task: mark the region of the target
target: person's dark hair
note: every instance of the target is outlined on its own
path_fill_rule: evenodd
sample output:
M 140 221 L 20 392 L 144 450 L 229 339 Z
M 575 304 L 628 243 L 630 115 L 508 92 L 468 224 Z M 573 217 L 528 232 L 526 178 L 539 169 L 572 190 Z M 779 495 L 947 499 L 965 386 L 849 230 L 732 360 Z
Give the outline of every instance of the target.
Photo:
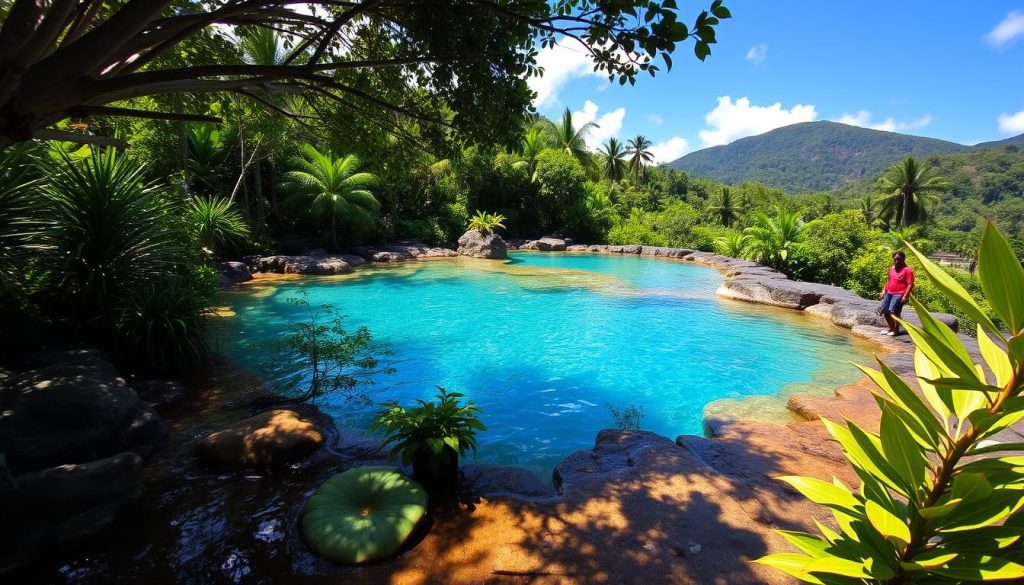
M 901 260 L 905 260 L 905 255 L 902 251 L 898 251 L 893 254 L 893 259 L 899 258 Z

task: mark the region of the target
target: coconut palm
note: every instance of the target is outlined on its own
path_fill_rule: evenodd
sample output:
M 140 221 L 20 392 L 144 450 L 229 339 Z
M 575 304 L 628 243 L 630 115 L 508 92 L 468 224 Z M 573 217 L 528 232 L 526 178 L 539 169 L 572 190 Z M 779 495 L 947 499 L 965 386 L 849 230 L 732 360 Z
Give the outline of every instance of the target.
M 708 210 L 718 214 L 721 224 L 726 227 L 730 227 L 737 217 L 738 213 L 736 203 L 729 188 L 723 186 L 720 194 L 716 202 L 708 207 Z
M 381 205 L 367 188 L 375 184 L 378 178 L 370 172 L 357 172 L 361 162 L 354 154 L 336 158 L 332 153 L 323 153 L 307 143 L 301 147 L 302 156 L 293 159 L 292 163 L 295 169 L 285 174 L 287 180 L 313 211 L 330 217 L 330 242 L 334 249 L 338 249 L 337 225 L 340 217 L 367 224 L 371 223 Z
M 940 194 L 948 190 L 951 184 L 944 178 L 933 175 L 930 168 L 920 165 L 914 157 L 909 157 L 892 166 L 878 181 L 878 192 L 881 197 L 879 204 L 879 218 L 891 225 L 903 227 L 918 223 L 923 223 L 927 218 L 929 206 L 938 203 Z
M 630 156 L 629 160 L 630 166 L 633 171 L 636 178 L 641 179 L 646 176 L 645 167 L 654 161 L 654 155 L 649 150 L 652 145 L 651 141 L 642 135 L 638 135 L 629 141 L 626 153 Z
M 754 260 L 785 271 L 788 265 L 788 260 L 799 247 L 803 239 L 803 221 L 798 212 L 791 212 L 781 208 L 776 208 L 776 214 L 773 218 L 760 211 L 755 217 L 755 224 L 743 231 L 747 239 L 747 253 Z
M 531 182 L 536 182 L 537 179 L 536 170 L 537 157 L 547 146 L 542 129 L 538 125 L 533 125 L 526 130 L 523 136 L 519 153 L 523 160 L 515 162 L 516 168 L 522 168 L 526 170 Z
M 548 123 L 553 131 L 557 147 L 572 155 L 585 167 L 590 167 L 593 163 L 586 146 L 586 139 L 594 129 L 600 128 L 597 124 L 591 121 L 584 124 L 578 128 L 574 125 L 572 112 L 567 107 L 562 116 L 561 123 L 557 124 L 549 121 Z
M 281 65 L 285 60 L 287 55 L 282 45 L 280 36 L 274 30 L 264 27 L 245 27 L 241 32 L 238 43 L 243 53 L 243 58 L 248 64 L 259 65 Z
M 625 153 L 621 144 L 616 138 L 612 137 L 608 141 L 598 152 L 602 158 L 602 171 L 605 177 L 615 182 L 621 181 L 625 176 L 627 163 L 624 159 Z
M 869 194 L 860 200 L 860 211 L 864 220 L 866 225 L 870 228 L 874 228 L 879 224 L 878 211 L 878 201 Z

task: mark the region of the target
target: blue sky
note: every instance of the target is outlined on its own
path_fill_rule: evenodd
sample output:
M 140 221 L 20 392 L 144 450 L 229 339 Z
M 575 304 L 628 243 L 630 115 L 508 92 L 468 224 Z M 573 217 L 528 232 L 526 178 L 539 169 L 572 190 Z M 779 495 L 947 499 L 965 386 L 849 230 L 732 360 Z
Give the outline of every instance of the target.
M 672 71 L 652 79 L 644 75 L 633 88 L 609 84 L 605 77 L 594 73 L 582 53 L 570 44 L 542 51 L 539 60 L 547 71 L 543 79 L 530 81 L 539 96 L 535 103 L 541 113 L 553 118 L 567 107 L 602 126 L 591 139 L 593 146 L 611 136 L 629 138 L 641 132 L 654 142 L 660 163 L 688 152 L 759 133 L 784 125 L 811 120 L 830 120 L 970 144 L 1024 133 L 1024 0 L 968 3 L 943 0 L 833 2 L 725 0 L 734 17 L 722 23 L 713 53 L 703 64 L 693 56 L 691 43 L 677 50 Z M 689 22 L 703 2 L 679 2 Z

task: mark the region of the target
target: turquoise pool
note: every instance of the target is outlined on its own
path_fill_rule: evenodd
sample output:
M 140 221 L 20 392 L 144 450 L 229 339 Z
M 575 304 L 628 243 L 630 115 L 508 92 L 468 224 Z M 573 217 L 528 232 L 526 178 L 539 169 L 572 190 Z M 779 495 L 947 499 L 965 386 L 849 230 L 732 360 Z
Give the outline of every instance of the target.
M 825 391 L 859 377 L 850 361 L 866 362 L 870 351 L 838 330 L 802 315 L 717 299 L 714 293 L 722 277 L 717 271 L 688 263 L 644 257 L 526 253 L 515 253 L 508 262 L 449 259 L 364 268 L 351 275 L 271 281 L 224 295 L 237 316 L 227 319 L 219 343 L 229 357 L 256 372 L 267 358 L 251 344 L 277 337 L 302 311 L 286 301 L 302 288 L 313 304 L 331 303 L 344 315 L 347 328 L 364 325 L 394 353 L 384 360 L 395 372 L 376 375 L 365 391 L 374 401 L 395 400 L 404 403 L 433 396 L 435 384 L 464 393 L 481 407 L 488 431 L 481 436 L 477 460 L 550 470 L 559 460 L 575 450 L 592 447 L 596 431 L 615 425 L 610 408 L 643 407 L 642 428 L 670 436 L 702 433 L 702 412 L 714 400 L 766 396 L 723 405 L 759 404 L 754 410 L 766 417 L 784 416 L 782 396 L 791 391 Z M 328 396 L 320 405 L 342 425 L 366 429 L 374 407 Z

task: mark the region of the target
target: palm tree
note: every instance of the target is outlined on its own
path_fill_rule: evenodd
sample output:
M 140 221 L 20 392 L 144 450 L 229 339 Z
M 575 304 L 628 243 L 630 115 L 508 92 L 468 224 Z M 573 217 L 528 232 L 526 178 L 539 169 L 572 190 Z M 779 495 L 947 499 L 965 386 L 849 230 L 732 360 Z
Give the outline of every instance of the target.
M 722 225 L 726 227 L 730 227 L 737 217 L 738 211 L 730 190 L 728 187 L 723 186 L 719 198 L 715 204 L 708 207 L 709 210 L 718 214 Z
M 908 157 L 902 161 L 892 166 L 878 181 L 878 191 L 881 198 L 879 202 L 880 209 L 879 218 L 892 225 L 903 227 L 918 223 L 922 223 L 927 219 L 928 206 L 938 203 L 940 194 L 949 189 L 950 185 L 945 178 L 933 176 L 929 168 L 921 165 L 912 157 Z
M 567 107 L 563 114 L 561 124 L 548 122 L 554 133 L 558 148 L 575 157 L 585 167 L 590 167 L 594 164 L 586 146 L 586 139 L 593 130 L 600 127 L 595 123 L 590 121 L 578 128 L 574 125 L 572 112 Z
M 755 217 L 755 224 L 743 231 L 744 235 L 748 237 L 747 251 L 751 258 L 757 261 L 781 270 L 786 271 L 789 258 L 799 247 L 803 239 L 803 221 L 798 212 L 791 212 L 777 207 L 775 217 L 770 217 L 760 211 Z
M 279 65 L 283 63 L 287 55 L 282 46 L 280 36 L 273 29 L 262 27 L 245 27 L 239 36 L 238 45 L 242 50 L 244 59 L 248 64 L 257 65 Z
M 334 157 L 332 153 L 322 153 L 308 144 L 301 146 L 302 156 L 294 159 L 292 163 L 295 169 L 287 173 L 286 177 L 302 197 L 308 199 L 308 206 L 315 211 L 331 217 L 331 245 L 338 250 L 337 226 L 339 215 L 367 223 L 373 222 L 373 214 L 379 210 L 380 205 L 368 188 L 377 182 L 377 176 L 367 172 L 357 172 L 360 162 L 356 156 L 351 154 L 343 157 Z
M 645 177 L 645 166 L 653 162 L 654 156 L 649 149 L 652 145 L 651 141 L 642 135 L 638 135 L 634 138 L 628 141 L 627 153 L 630 157 L 629 162 L 636 178 L 640 179 Z
M 625 176 L 626 168 L 626 162 L 623 158 L 625 155 L 622 145 L 616 138 L 612 137 L 599 152 L 603 159 L 602 167 L 602 171 L 606 177 L 615 182 L 622 180 Z
M 860 202 L 860 211 L 864 220 L 866 225 L 870 228 L 876 227 L 879 222 L 878 213 L 878 202 L 868 193 Z
M 529 177 L 531 182 L 536 182 L 537 178 L 536 171 L 537 156 L 547 147 L 542 128 L 536 125 L 533 125 L 527 129 L 523 136 L 519 154 L 524 159 L 514 164 L 518 168 L 525 168 Z

